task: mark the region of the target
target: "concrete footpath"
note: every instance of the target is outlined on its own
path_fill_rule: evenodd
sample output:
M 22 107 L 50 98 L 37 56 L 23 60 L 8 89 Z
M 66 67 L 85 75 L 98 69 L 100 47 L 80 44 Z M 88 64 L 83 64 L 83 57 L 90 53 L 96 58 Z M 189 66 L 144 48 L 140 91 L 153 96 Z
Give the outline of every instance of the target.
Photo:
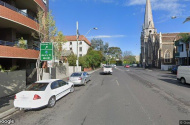
M 15 109 L 13 104 L 14 98 L 15 95 L 11 95 L 9 96 L 0 98 L 0 119 L 1 119 L 9 115 L 10 115 L 15 112 L 19 110 L 17 109 Z M 100 69 L 99 67 L 98 69 L 91 71 L 87 72 L 90 74 Z M 64 78 L 63 80 L 67 81 L 67 79 L 69 77 Z

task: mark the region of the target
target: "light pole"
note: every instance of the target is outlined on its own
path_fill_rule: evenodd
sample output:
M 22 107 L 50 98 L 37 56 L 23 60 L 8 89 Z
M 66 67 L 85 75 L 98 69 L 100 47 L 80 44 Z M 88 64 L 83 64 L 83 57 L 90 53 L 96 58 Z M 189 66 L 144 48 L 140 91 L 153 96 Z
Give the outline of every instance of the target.
M 76 23 L 76 31 L 77 45 L 77 58 L 76 62 L 77 68 L 77 73 L 79 71 L 78 66 L 79 68 L 79 46 L 78 48 L 79 44 L 78 46 L 79 36 L 78 24 L 78 20 Z M 82 39 L 85 38 L 92 29 L 97 30 L 99 29 L 95 27 L 96 28 L 91 28 L 85 35 L 85 37 L 84 35 L 80 41 L 84 40 Z

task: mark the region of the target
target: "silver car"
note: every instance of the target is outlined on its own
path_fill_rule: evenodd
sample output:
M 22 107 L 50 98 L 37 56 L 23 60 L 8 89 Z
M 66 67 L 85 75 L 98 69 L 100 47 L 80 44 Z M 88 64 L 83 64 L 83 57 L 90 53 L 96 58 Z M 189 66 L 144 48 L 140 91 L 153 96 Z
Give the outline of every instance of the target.
M 89 74 L 86 72 L 74 72 L 76 73 L 72 73 L 68 80 L 70 82 L 74 83 L 74 85 L 86 85 L 87 82 L 90 81 L 90 76 L 91 78 L 90 74 Z

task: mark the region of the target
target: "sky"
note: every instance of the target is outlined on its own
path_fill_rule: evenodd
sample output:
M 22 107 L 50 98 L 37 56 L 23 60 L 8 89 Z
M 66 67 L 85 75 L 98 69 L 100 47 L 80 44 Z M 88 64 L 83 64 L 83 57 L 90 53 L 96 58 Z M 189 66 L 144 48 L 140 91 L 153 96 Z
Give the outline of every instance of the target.
M 81 35 L 85 35 L 90 40 L 93 38 L 101 38 L 104 42 L 108 42 L 110 47 L 114 46 L 115 47 L 120 47 L 122 51 L 131 51 L 135 55 L 140 55 L 140 37 L 142 29 L 142 26 L 144 22 L 144 17 L 146 0 L 49 0 L 50 4 L 49 7 L 54 17 L 58 31 L 62 31 L 64 35 L 76 35 L 76 23 L 78 20 L 79 26 L 79 31 Z M 155 27 L 158 33 L 162 32 L 163 33 L 186 32 L 190 32 L 190 21 L 183 24 L 183 22 L 190 14 L 190 10 L 189 8 L 190 4 L 190 0 L 149 0 L 151 1 L 153 17 Z M 86 35 L 87 32 L 94 27 L 98 27 L 98 30 L 92 30 Z M 176 19 L 171 19 L 171 16 L 176 16 Z

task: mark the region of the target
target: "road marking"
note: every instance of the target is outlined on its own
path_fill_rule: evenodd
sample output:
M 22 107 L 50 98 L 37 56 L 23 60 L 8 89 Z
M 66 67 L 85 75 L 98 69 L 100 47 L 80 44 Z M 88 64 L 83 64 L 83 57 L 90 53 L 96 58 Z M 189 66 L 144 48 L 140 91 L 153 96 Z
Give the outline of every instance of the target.
M 118 87 L 120 85 L 118 81 L 116 80 Z

